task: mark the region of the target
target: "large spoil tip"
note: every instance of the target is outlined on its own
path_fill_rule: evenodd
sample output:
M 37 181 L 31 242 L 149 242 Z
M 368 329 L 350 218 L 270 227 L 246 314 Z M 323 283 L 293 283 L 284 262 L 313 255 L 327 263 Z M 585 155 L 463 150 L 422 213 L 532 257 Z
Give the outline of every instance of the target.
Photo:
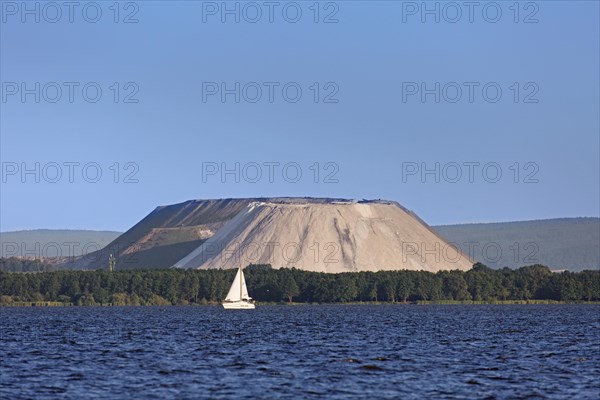
M 180 268 L 237 268 L 239 264 L 268 263 L 277 268 L 297 268 L 311 271 L 337 273 L 341 272 L 391 270 L 399 269 L 436 271 L 448 269 L 468 270 L 473 262 L 455 246 L 447 243 L 437 235 L 418 217 L 395 202 L 380 200 L 323 199 L 307 198 L 271 198 L 267 199 L 249 199 L 247 206 L 233 217 L 211 237 L 173 266 Z

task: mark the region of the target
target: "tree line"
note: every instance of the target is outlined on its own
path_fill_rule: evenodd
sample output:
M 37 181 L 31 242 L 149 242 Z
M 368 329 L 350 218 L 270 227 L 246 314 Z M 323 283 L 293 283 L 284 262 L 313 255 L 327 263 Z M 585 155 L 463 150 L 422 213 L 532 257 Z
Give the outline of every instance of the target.
M 496 270 L 477 263 L 471 270 L 464 272 L 455 270 L 432 273 L 424 271 L 389 271 L 330 274 L 291 269 L 274 269 L 269 265 L 250 265 L 244 271 L 250 295 L 258 301 L 271 302 L 333 303 L 354 302 L 370 302 L 461 301 L 551 300 L 562 301 L 600 301 L 600 270 L 591 271 L 552 273 L 548 267 L 540 265 L 527 266 L 515 270 L 507 268 Z M 80 305 L 150 305 L 203 304 L 221 302 L 226 295 L 236 272 L 235 270 L 202 270 L 159 269 L 155 270 L 123 270 L 111 272 L 106 270 L 84 271 L 61 271 L 30 273 L 0 272 L 0 301 L 4 306 L 14 302 L 52 301 Z

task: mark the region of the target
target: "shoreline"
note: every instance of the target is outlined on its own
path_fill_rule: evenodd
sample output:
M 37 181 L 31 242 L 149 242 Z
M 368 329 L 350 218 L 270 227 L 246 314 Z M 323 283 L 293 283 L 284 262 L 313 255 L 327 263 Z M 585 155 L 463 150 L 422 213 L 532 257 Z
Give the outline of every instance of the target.
M 367 306 L 382 305 L 405 306 L 434 305 L 600 305 L 600 301 L 581 301 L 575 302 L 548 300 L 511 300 L 489 301 L 468 301 L 442 300 L 440 301 L 393 302 L 350 302 L 326 303 L 274 302 L 256 302 L 257 307 L 266 306 L 286 306 L 290 307 L 307 306 Z M 109 304 L 79 305 L 70 303 L 50 302 L 24 302 L 20 301 L 9 304 L 1 304 L 0 308 L 39 308 L 62 307 L 73 307 L 77 308 L 96 307 L 211 307 L 220 306 L 220 303 L 190 304 L 155 304 L 135 305 Z

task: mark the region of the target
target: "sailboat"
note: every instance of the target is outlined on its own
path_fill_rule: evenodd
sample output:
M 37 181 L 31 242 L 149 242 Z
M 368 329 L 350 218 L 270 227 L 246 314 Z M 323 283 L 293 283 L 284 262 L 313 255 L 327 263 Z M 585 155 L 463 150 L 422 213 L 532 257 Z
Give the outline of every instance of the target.
M 223 303 L 223 307 L 226 309 L 255 309 L 254 300 L 249 296 L 243 272 L 241 265 L 240 265 L 231 287 Z

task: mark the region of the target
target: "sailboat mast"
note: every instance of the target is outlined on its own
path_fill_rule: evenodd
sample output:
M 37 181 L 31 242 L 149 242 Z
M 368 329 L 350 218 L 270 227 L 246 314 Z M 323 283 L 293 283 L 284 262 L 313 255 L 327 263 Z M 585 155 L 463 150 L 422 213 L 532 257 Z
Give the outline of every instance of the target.
M 243 294 L 242 296 L 243 289 L 242 291 L 243 279 L 243 274 L 242 267 L 241 263 L 239 267 L 240 277 L 240 301 L 243 300 Z

